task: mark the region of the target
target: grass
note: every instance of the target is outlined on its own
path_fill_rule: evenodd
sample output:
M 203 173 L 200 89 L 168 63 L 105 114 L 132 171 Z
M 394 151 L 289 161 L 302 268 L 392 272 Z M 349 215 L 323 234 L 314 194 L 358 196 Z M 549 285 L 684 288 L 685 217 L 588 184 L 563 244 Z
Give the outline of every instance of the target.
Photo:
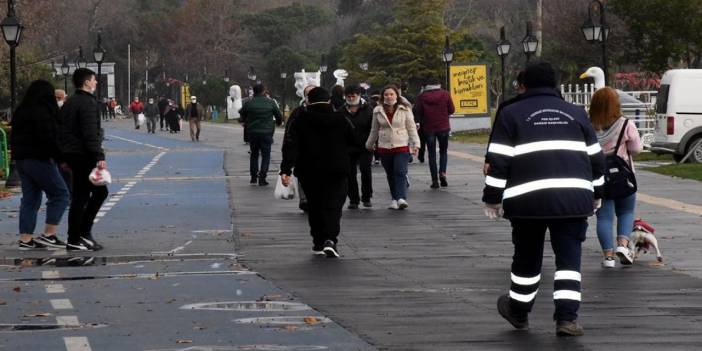
M 636 161 L 674 161 L 673 158 L 672 154 L 656 154 L 652 152 L 643 152 L 633 158 Z
M 682 178 L 689 179 L 697 180 L 702 182 L 702 164 L 688 163 L 683 164 L 674 164 L 656 167 L 648 168 L 645 170 L 665 175 Z
M 450 140 L 455 142 L 475 144 L 487 144 L 489 140 L 490 133 L 486 131 L 461 131 L 452 133 Z

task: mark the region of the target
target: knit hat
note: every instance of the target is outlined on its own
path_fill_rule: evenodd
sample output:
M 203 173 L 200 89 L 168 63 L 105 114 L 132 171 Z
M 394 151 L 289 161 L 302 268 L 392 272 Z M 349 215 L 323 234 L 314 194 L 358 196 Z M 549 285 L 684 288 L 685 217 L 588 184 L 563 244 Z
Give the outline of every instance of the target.
M 323 88 L 319 87 L 316 87 L 310 91 L 308 95 L 308 99 L 309 103 L 327 102 L 330 100 L 330 96 L 328 92 Z

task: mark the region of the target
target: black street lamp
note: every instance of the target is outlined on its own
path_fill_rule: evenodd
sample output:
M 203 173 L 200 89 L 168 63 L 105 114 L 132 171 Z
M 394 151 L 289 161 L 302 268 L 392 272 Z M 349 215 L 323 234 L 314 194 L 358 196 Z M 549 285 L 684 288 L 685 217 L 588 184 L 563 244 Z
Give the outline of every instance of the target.
M 8 0 L 8 4 L 7 17 L 3 19 L 0 25 L 4 39 L 10 48 L 10 93 L 11 97 L 10 120 L 15 108 L 16 102 L 17 87 L 16 70 L 16 48 L 19 44 L 23 27 L 19 21 L 15 14 L 15 5 L 13 0 Z
M 97 37 L 97 46 L 94 48 L 93 53 L 94 59 L 97 64 L 98 68 L 97 75 L 97 89 L 96 87 L 97 95 L 97 100 L 102 104 L 101 97 L 101 87 L 102 89 L 101 80 L 101 66 L 104 60 L 104 56 L 106 52 L 103 48 L 101 44 L 101 32 L 98 32 Z
M 328 69 L 328 66 L 326 60 L 326 55 L 324 54 L 322 54 L 320 63 L 319 70 L 321 72 L 320 79 L 320 86 L 323 87 L 324 87 L 324 83 L 323 85 L 324 80 L 324 76 Z
M 283 96 L 282 103 L 283 109 L 283 113 L 285 113 L 286 100 L 287 96 L 286 97 L 287 90 L 286 85 L 287 77 L 287 73 L 285 72 L 281 72 L 280 75 L 281 80 L 282 78 Z
M 223 80 L 228 83 L 230 81 L 229 74 L 229 70 L 227 69 L 225 69 L 225 73 L 224 78 Z
M 84 57 L 83 54 L 82 46 L 79 46 L 79 53 L 75 60 L 76 69 L 77 68 L 86 68 L 87 66 L 87 62 Z
M 247 76 L 250 81 L 252 81 L 252 85 L 254 81 L 255 82 L 257 77 L 256 76 L 255 71 L 253 66 L 250 66 L 249 71 Z
M 500 28 L 500 40 L 497 44 L 497 53 L 501 60 L 501 86 L 502 92 L 501 101 L 504 102 L 506 93 L 505 86 L 505 61 L 510 51 L 511 47 L 511 43 L 506 39 L 505 34 L 505 30 L 504 26 Z
M 605 11 L 605 5 L 599 0 L 593 0 L 588 7 L 588 18 L 581 27 L 581 29 L 587 41 L 591 43 L 595 43 L 600 42 L 602 45 L 602 67 L 604 74 L 605 82 L 605 86 L 608 78 L 608 64 L 606 46 L 607 39 L 608 41 L 610 29 L 606 22 Z M 598 8 L 600 16 L 600 24 L 595 24 L 592 17 L 592 12 L 593 4 L 596 4 Z
M 64 78 L 64 91 L 68 92 L 67 83 L 67 79 L 70 72 L 70 67 L 67 62 L 66 57 L 64 54 L 63 58 L 63 62 L 60 68 L 62 74 Z
M 445 37 L 445 45 L 442 54 L 442 60 L 446 65 L 446 89 L 450 91 L 450 66 L 453 59 L 454 53 L 450 46 L 449 38 L 447 34 Z
M 359 64 L 359 68 L 364 71 L 364 72 L 368 70 L 369 66 L 368 62 L 363 62 Z
M 526 62 L 529 63 L 531 55 L 535 54 L 538 48 L 539 42 L 536 37 L 532 35 L 532 23 L 527 21 L 527 29 L 526 34 L 522 41 L 523 51 L 526 56 Z

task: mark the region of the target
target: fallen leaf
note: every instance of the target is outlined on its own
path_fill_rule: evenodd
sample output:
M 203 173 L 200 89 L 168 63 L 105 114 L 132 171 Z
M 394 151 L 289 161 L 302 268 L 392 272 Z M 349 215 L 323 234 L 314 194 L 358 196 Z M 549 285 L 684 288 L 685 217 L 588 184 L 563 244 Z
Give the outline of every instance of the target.
M 5 301 L 1 300 L 0 301 L 0 305 L 6 305 L 7 303 Z
M 184 339 L 180 339 L 175 342 L 178 344 L 189 344 L 193 342 L 192 340 Z
M 47 317 L 51 316 L 51 313 L 37 313 L 35 314 L 29 314 L 23 316 L 25 317 Z
M 299 328 L 293 325 L 287 325 L 285 328 L 285 330 L 290 331 L 294 331 L 298 329 Z
M 205 330 L 206 328 L 207 327 L 195 326 L 194 325 L 193 330 Z
M 20 287 L 16 287 L 12 289 L 14 290 L 13 291 L 17 293 L 21 292 L 21 288 Z
M 314 317 L 306 317 L 302 320 L 307 324 L 310 325 L 314 325 L 320 323 L 320 321 L 318 318 Z
M 178 301 L 174 298 L 171 299 L 165 302 L 169 304 Z

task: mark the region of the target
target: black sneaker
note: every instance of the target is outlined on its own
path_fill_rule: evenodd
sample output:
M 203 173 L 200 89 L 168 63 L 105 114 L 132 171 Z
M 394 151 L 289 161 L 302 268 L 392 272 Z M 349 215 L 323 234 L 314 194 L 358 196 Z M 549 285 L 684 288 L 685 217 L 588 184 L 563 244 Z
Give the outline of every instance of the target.
M 527 317 L 519 318 L 514 316 L 510 308 L 510 300 L 509 296 L 505 294 L 499 297 L 497 301 L 497 306 L 499 314 L 517 329 L 521 330 L 528 329 L 529 325 Z
M 430 188 L 433 189 L 439 189 L 440 187 L 439 183 L 437 182 L 439 181 L 432 181 Z
M 372 208 L 373 206 L 371 201 L 370 200 L 368 201 L 363 201 L 363 207 L 368 208 Z
M 69 251 L 92 251 L 89 247 L 85 246 L 82 242 L 74 243 L 70 243 L 69 241 L 66 245 L 66 250 Z
M 265 178 L 259 178 L 258 181 L 258 185 L 261 186 L 266 186 L 270 184 L 266 181 L 266 179 Z
M 575 321 L 557 321 L 556 328 L 556 332 L 557 336 L 580 336 L 584 335 L 584 331 L 582 327 Z
M 80 240 L 82 244 L 90 249 L 90 251 L 99 251 L 103 249 L 103 246 L 96 242 L 96 240 L 90 235 L 86 235 L 88 236 L 81 237 Z
M 326 255 L 327 258 L 336 258 L 340 257 L 335 243 L 331 240 L 326 240 L 324 244 L 323 251 Z
M 440 183 L 441 187 L 446 187 L 448 186 L 447 179 L 445 176 L 440 176 Z
M 359 208 L 359 204 L 357 203 L 350 203 L 347 207 L 347 209 L 352 210 L 360 209 Z
M 20 250 L 28 250 L 45 249 L 46 247 L 45 245 L 32 239 L 28 242 L 24 242 L 20 240 L 18 242 L 18 246 Z
M 324 251 L 324 246 L 322 245 L 314 245 L 312 249 L 312 253 L 315 255 L 326 255 L 326 253 Z
M 40 236 L 35 239 L 33 239 L 37 242 L 42 244 L 47 247 L 54 248 L 64 248 L 66 247 L 66 243 L 62 241 L 55 235 L 49 235 L 43 234 L 45 235 Z
M 251 177 L 250 182 L 250 184 L 257 184 L 258 181 L 257 177 Z
M 309 206 L 307 202 L 300 202 L 299 205 L 299 209 L 306 213 L 307 212 L 309 211 Z

